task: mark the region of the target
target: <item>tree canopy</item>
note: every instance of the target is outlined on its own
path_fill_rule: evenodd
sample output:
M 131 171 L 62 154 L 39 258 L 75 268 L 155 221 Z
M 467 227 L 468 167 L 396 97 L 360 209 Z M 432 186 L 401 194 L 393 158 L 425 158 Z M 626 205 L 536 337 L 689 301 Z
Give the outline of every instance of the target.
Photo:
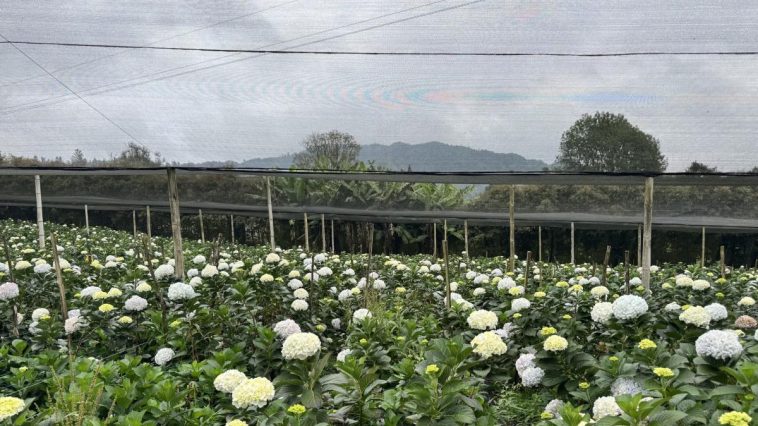
M 346 170 L 354 168 L 358 162 L 358 157 L 361 147 L 352 135 L 334 130 L 328 132 L 314 133 L 307 137 L 303 142 L 303 151 L 295 155 L 293 163 L 295 168 L 301 169 Z
M 665 156 L 661 153 L 659 141 L 651 135 L 644 132 L 629 122 L 623 115 L 606 112 L 598 112 L 593 115 L 585 114 L 568 129 L 562 136 L 556 164 L 560 170 L 583 172 L 587 171 L 604 172 L 638 172 L 642 171 L 659 172 L 665 171 L 667 164 Z

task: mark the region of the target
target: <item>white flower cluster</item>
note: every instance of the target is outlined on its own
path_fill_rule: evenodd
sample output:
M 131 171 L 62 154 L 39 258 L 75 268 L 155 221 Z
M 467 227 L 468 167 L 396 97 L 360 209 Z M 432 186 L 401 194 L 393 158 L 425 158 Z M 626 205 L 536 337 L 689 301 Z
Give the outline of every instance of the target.
M 644 298 L 634 295 L 624 295 L 613 301 L 612 308 L 614 317 L 622 321 L 631 320 L 639 317 L 648 311 L 648 305 Z
M 302 288 L 297 288 L 299 289 L 294 290 L 293 295 L 296 299 L 307 299 L 309 295 L 308 291 Z
M 472 329 L 479 330 L 485 330 L 497 328 L 498 322 L 497 315 L 493 312 L 486 310 L 477 310 L 470 313 L 467 319 L 467 323 Z
M 345 361 L 346 357 L 352 354 L 352 350 L 350 349 L 343 349 L 338 353 L 337 358 L 338 361 L 343 362 Z
M 530 308 L 531 304 L 529 300 L 525 298 L 516 298 L 518 299 L 514 299 L 511 303 L 511 309 L 515 312 L 519 312 L 526 309 Z
M 492 331 L 486 331 L 479 334 L 472 339 L 471 344 L 473 348 L 473 352 L 479 354 L 483 359 L 487 359 L 495 355 L 499 355 L 504 354 L 507 350 L 507 346 L 500 337 L 499 335 Z
M 158 280 L 169 279 L 173 276 L 175 271 L 173 266 L 169 264 L 164 264 L 157 267 L 154 272 L 155 278 Z
M 232 392 L 232 404 L 237 408 L 244 409 L 252 406 L 253 407 L 261 408 L 274 398 L 275 394 L 275 389 L 273 385 L 268 379 L 261 377 L 257 377 L 253 379 L 246 379 L 237 385 Z
M 712 321 L 719 321 L 727 318 L 728 314 L 726 307 L 718 303 L 713 303 L 708 305 L 704 308 L 710 316 Z
M 679 315 L 679 319 L 685 323 L 697 326 L 697 327 L 706 328 L 710 325 L 711 317 L 708 311 L 704 308 L 700 306 L 693 306 L 684 311 Z
M 362 308 L 357 310 L 353 313 L 353 321 L 357 322 L 362 321 L 367 318 L 372 318 L 372 314 L 368 309 Z
M 214 380 L 214 386 L 216 390 L 225 393 L 232 393 L 237 386 L 247 379 L 245 374 L 235 369 L 231 369 L 223 372 L 217 376 Z
M 168 298 L 173 301 L 177 301 L 191 299 L 197 296 L 192 286 L 181 282 L 177 282 L 170 285 L 168 291 Z
M 738 358 L 742 354 L 743 349 L 736 334 L 732 331 L 720 330 L 711 330 L 701 335 L 695 342 L 695 348 L 698 355 L 705 358 L 712 358 L 718 360 L 726 361 Z
M 614 397 L 622 395 L 635 395 L 643 392 L 644 388 L 638 381 L 633 378 L 623 377 L 619 377 L 612 383 L 611 388 L 611 393 Z
M 539 367 L 534 363 L 535 355 L 530 353 L 526 353 L 520 355 L 515 364 L 518 374 L 522 381 L 522 385 L 526 387 L 533 387 L 539 385 L 544 377 L 545 373 L 543 369 Z
M 301 328 L 295 321 L 291 319 L 285 319 L 287 320 L 280 321 L 276 323 L 273 329 L 280 338 L 285 339 L 291 335 L 297 333 L 301 333 Z
M 594 305 L 591 311 L 591 316 L 592 320 L 598 323 L 602 324 L 606 324 L 613 316 L 613 304 L 610 302 L 599 302 Z
M 127 299 L 124 304 L 124 308 L 129 311 L 135 311 L 137 312 L 142 311 L 147 308 L 148 304 L 147 300 L 139 296 L 134 295 Z
M 711 285 L 708 281 L 700 279 L 699 279 L 692 282 L 691 286 L 693 290 L 702 291 L 707 289 L 711 287 Z
M 607 287 L 603 286 L 596 286 L 591 289 L 590 292 L 591 295 L 596 298 L 601 298 L 606 296 L 609 294 L 609 290 Z
M 155 363 L 160 366 L 164 365 L 171 361 L 175 357 L 175 352 L 170 348 L 160 348 L 157 352 L 154 358 Z
M 300 299 L 295 299 L 291 304 L 291 308 L 296 311 L 303 311 L 307 310 L 309 306 L 307 302 L 307 301 Z
M 593 405 L 593 417 L 597 420 L 601 419 L 608 416 L 621 416 L 622 411 L 618 404 L 613 396 L 608 396 L 604 397 L 601 397 L 596 400 Z
M 17 284 L 12 282 L 7 282 L 0 285 L 0 300 L 7 301 L 11 299 L 15 298 L 19 296 L 19 288 Z
M 201 270 L 200 274 L 202 278 L 211 278 L 219 274 L 218 268 L 216 266 L 209 264 L 208 264 Z
M 297 359 L 300 360 L 304 360 L 318 352 L 321 346 L 321 342 L 318 336 L 312 333 L 301 333 L 303 332 L 290 335 L 285 340 L 282 346 L 282 355 L 287 360 Z

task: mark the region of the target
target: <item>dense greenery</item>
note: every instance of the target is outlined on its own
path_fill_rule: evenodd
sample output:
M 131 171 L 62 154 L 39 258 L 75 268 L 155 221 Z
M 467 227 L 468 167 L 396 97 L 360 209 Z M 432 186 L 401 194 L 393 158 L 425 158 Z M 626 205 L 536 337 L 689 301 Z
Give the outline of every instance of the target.
M 591 265 L 517 264 L 516 272 L 503 274 L 505 259 L 452 255 L 447 273 L 444 261 L 427 255 L 393 256 L 306 253 L 298 248 L 271 254 L 265 247 L 185 242 L 188 285 L 178 286 L 171 272 L 170 245 L 161 238 L 149 242 L 106 228 L 81 229 L 47 223 L 47 231 L 57 234 L 69 321 L 65 324 L 50 251 L 36 248 L 36 226 L 28 222 L 0 221 L 0 234 L 6 240 L 9 260 L 0 265 L 3 280 L 17 282 L 18 296 L 6 284 L 0 290 L 0 397 L 20 398 L 26 407 L 11 420 L 17 424 L 215 425 L 236 420 L 266 425 L 371 424 L 521 425 L 538 423 L 576 426 L 594 416 L 600 425 L 636 425 L 717 424 L 721 416 L 758 416 L 754 395 L 758 384 L 758 346 L 754 334 L 758 283 L 755 269 L 737 269 L 718 279 L 718 269 L 674 264 L 655 269 L 650 292 L 638 284 L 637 271 L 617 267 L 593 277 Z M 707 330 L 727 329 L 740 349 L 729 345 L 730 357 L 716 360 L 708 354 L 722 346 L 694 347 Z M 275 390 L 254 394 L 240 390 L 228 378 L 232 370 L 271 381 Z M 294 328 L 317 337 L 318 346 L 297 346 L 286 337 Z M 453 307 L 446 307 L 445 274 L 451 281 Z M 261 401 L 261 408 L 245 404 L 243 400 Z

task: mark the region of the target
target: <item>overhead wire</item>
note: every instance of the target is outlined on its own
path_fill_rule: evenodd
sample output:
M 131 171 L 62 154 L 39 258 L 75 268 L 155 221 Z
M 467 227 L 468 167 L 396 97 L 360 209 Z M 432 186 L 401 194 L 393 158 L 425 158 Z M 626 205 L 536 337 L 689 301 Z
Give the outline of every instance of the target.
M 100 86 L 81 92 L 87 95 L 97 95 L 133 87 L 214 68 L 255 58 L 266 55 L 265 53 L 255 54 L 254 55 L 184 71 L 180 70 L 205 63 L 215 61 L 229 57 L 241 55 L 243 53 L 232 53 L 224 56 L 162 71 Z M 386 22 L 368 27 L 292 46 L 287 49 L 294 49 L 359 33 L 391 25 L 456 9 L 485 1 L 485 0 L 476 0 L 435 10 L 392 21 Z M 369 22 L 448 1 L 449 0 L 436 0 L 424 4 L 377 16 L 352 23 L 320 31 L 264 46 L 262 48 L 288 43 L 345 28 Z M 0 110 L 0 116 L 31 110 L 46 106 L 53 105 L 70 100 L 67 96 L 63 95 L 12 106 Z M 175 73 L 142 81 L 138 81 L 145 78 L 160 75 L 172 71 L 180 71 Z M 48 104 L 43 102 L 56 101 Z M 122 85 L 133 81 L 134 83 Z

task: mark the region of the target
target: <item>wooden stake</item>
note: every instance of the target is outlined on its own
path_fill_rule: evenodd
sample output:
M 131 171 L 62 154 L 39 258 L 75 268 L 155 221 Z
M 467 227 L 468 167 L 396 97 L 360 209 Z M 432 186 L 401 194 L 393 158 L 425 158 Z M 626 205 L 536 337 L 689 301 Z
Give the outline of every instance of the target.
M 642 265 L 642 226 L 638 224 L 637 243 L 637 265 L 640 266 Z
M 630 280 L 630 251 L 625 249 L 624 256 L 625 278 L 625 284 L 626 294 L 629 294 L 630 290 L 629 286 Z
M 65 290 L 60 263 L 57 247 L 57 239 L 55 233 L 52 233 L 50 237 L 51 241 L 54 266 L 56 273 L 56 281 L 58 286 L 61 306 L 61 313 L 64 325 L 68 317 L 68 313 Z M 69 354 L 71 351 L 71 337 L 67 335 Z
M 234 244 L 235 244 L 235 237 L 234 220 L 234 216 L 232 215 L 230 215 L 230 229 L 231 243 Z
M 152 238 L 151 218 L 151 210 L 150 205 L 146 206 L 146 225 L 147 233 L 148 237 Z
M 332 218 L 330 222 L 331 238 L 331 249 L 332 253 L 335 253 L 336 251 L 335 240 L 335 236 L 334 221 Z
M 611 250 L 611 246 L 609 244 L 606 248 L 606 251 L 603 265 L 602 276 L 602 284 L 604 287 L 607 283 L 607 273 L 608 265 L 610 261 Z
M 527 251 L 526 258 L 526 264 L 524 274 L 525 279 L 524 281 L 524 285 L 526 286 L 528 285 L 529 275 L 531 271 L 530 265 L 531 263 L 532 257 L 532 253 L 531 251 Z
M 703 225 L 702 229 L 701 248 L 701 267 L 704 268 L 706 260 L 705 261 L 706 247 L 706 229 Z
M 202 210 L 200 209 L 199 208 L 198 213 L 200 228 L 201 239 L 202 243 L 206 243 L 205 242 L 204 223 L 203 218 Z
M 468 221 L 464 219 L 464 247 L 466 254 L 467 263 L 470 257 L 469 250 L 469 244 L 468 225 Z
M 720 262 L 721 278 L 725 278 L 726 273 L 725 258 L 725 246 L 721 244 L 720 249 Z
M 516 254 L 515 237 L 515 186 L 510 186 L 509 207 L 509 259 L 509 272 L 515 272 L 515 258 Z
M 571 252 L 570 254 L 571 258 L 571 264 L 575 264 L 575 223 L 571 222 L 570 234 Z
M 437 222 L 433 223 L 433 258 L 436 260 L 438 258 L 437 253 L 437 228 L 436 223 Z
M 445 265 L 445 273 L 444 275 L 445 279 L 446 297 L 446 301 L 448 308 L 451 308 L 451 288 L 449 278 L 449 269 L 448 246 L 448 242 L 446 238 L 442 242 L 442 246 L 443 254 Z
M 541 264 L 542 262 L 542 227 L 538 225 L 538 260 Z
M 268 213 L 269 225 L 270 241 L 271 251 L 274 252 L 276 248 L 275 237 L 274 223 L 272 202 L 271 193 L 271 186 L 270 177 L 266 177 L 267 193 L 267 201 Z
M 40 249 L 45 250 L 45 235 L 43 217 L 42 199 L 41 192 L 41 183 L 39 175 L 35 175 L 35 186 L 36 208 L 37 217 L 38 233 L 38 244 Z
M 86 204 L 84 205 L 85 221 L 85 228 L 88 235 L 89 235 L 89 224 L 88 205 Z
M 176 170 L 172 167 L 167 168 L 168 184 L 168 190 L 173 240 L 174 247 L 175 277 L 180 280 L 184 280 L 184 262 L 181 229 L 181 221 L 179 199 L 176 177 Z
M 137 227 L 136 214 L 136 210 L 132 210 L 133 228 L 133 235 L 136 239 L 137 235 Z
M 326 253 L 326 231 L 325 216 L 322 212 L 321 217 L 321 225 L 322 253 Z
M 310 244 L 309 237 L 309 230 L 308 217 L 307 213 L 308 212 L 304 213 L 304 229 L 305 249 L 306 254 L 310 251 L 309 244 Z
M 642 266 L 642 281 L 646 289 L 650 289 L 650 274 L 651 260 L 652 238 L 652 224 L 653 206 L 654 180 L 651 176 L 645 179 L 644 202 L 643 229 L 643 243 Z

